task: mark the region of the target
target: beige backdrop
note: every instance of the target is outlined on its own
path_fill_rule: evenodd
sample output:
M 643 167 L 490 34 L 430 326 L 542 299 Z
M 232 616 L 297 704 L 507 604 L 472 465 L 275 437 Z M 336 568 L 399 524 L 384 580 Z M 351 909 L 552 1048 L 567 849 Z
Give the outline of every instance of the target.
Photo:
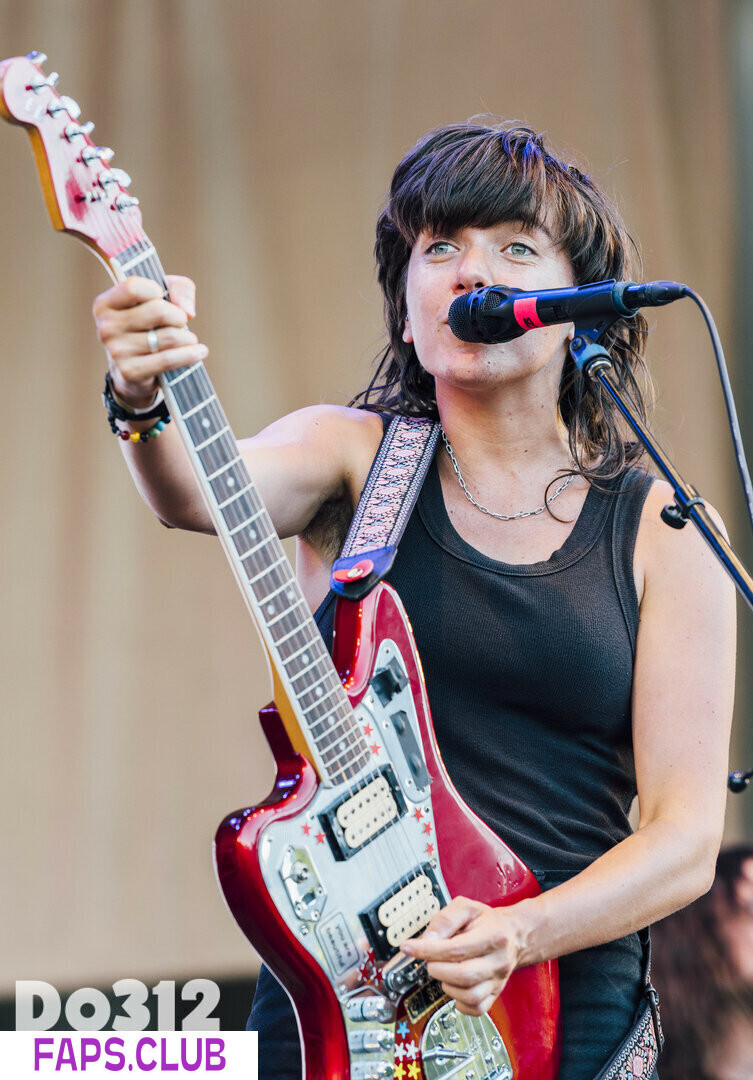
M 381 337 L 381 306 L 372 266 L 373 223 L 395 163 L 422 131 L 487 110 L 540 127 L 617 193 L 630 226 L 642 241 L 646 277 L 672 277 L 694 283 L 714 309 L 735 368 L 728 294 L 734 247 L 732 142 L 725 5 L 715 0 L 525 0 L 213 0 L 0 0 L 0 39 L 4 56 L 44 49 L 61 76 L 59 89 L 80 99 L 100 141 L 116 147 L 167 269 L 193 274 L 199 286 L 198 331 L 211 346 L 210 371 L 238 434 L 250 434 L 286 410 L 317 401 L 345 402 L 364 382 Z M 224 814 L 265 794 L 272 779 L 271 757 L 256 727 L 255 710 L 270 694 L 261 651 L 219 547 L 212 539 L 163 530 L 134 493 L 98 401 L 104 362 L 90 322 L 91 299 L 108 284 L 101 267 L 83 248 L 49 230 L 24 133 L 5 125 L 0 128 L 2 261 L 3 472 L 2 752 L 0 756 L 0 994 L 22 977 L 73 986 L 131 975 L 150 977 L 249 972 L 257 962 L 225 910 L 213 878 L 210 840 Z M 738 502 L 712 356 L 699 318 L 688 304 L 653 316 L 652 364 L 661 388 L 657 426 L 685 472 L 733 523 Z

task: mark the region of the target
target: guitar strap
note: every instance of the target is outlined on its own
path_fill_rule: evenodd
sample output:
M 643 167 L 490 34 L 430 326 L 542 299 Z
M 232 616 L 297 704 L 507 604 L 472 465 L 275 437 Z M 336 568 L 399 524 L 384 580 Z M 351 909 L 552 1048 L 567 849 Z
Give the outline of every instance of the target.
M 440 433 L 440 424 L 425 418 L 397 416 L 390 422 L 371 467 L 339 558 L 333 564 L 330 586 L 334 592 L 349 599 L 358 600 L 367 595 L 388 572 L 393 564 L 399 542 L 415 504 L 435 452 Z
M 658 994 L 651 982 L 651 957 L 649 929 L 644 929 L 639 933 L 643 954 L 643 972 L 644 990 L 633 1027 L 610 1060 L 598 1074 L 596 1080 L 656 1080 L 656 1068 L 659 1055 L 664 1043 L 664 1038 L 660 1019 Z

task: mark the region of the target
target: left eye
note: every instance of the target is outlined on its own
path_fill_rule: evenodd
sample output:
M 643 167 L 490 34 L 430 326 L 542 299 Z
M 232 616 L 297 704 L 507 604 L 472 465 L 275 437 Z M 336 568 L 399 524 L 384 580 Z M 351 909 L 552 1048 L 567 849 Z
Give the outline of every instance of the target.
M 512 254 L 517 256 L 520 255 L 532 254 L 532 249 L 527 244 L 517 241 L 511 243 L 508 249 Z

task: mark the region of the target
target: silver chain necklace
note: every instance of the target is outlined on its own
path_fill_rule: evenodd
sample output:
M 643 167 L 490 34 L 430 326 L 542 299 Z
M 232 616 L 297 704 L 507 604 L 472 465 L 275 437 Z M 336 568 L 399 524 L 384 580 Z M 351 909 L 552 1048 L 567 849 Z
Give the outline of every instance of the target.
M 450 443 L 442 427 L 440 430 L 445 447 L 450 458 L 460 486 L 469 502 L 481 512 L 498 520 L 507 521 L 517 520 L 539 515 L 544 512 L 547 508 L 572 482 L 575 478 L 575 474 L 570 474 L 556 489 L 551 496 L 547 498 L 545 504 L 533 510 L 523 511 L 510 515 L 499 514 L 490 510 L 476 501 L 466 485 Z

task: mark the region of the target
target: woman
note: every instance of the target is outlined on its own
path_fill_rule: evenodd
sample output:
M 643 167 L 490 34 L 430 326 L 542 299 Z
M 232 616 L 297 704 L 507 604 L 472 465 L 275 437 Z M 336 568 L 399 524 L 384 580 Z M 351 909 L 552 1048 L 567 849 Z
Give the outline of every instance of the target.
M 723 850 L 719 856 L 714 884 L 707 894 L 689 906 L 657 924 L 654 930 L 654 979 L 662 994 L 662 1019 L 668 1046 L 662 1065 L 662 1080 L 748 1080 L 753 1074 L 753 847 L 743 845 Z
M 400 162 L 378 227 L 376 248 L 390 342 L 364 408 L 313 407 L 284 418 L 241 446 L 280 536 L 299 536 L 298 572 L 325 639 L 332 635 L 328 575 L 384 431 L 380 410 L 438 416 L 445 436 L 388 578 L 406 604 L 421 655 L 439 744 L 452 779 L 465 799 L 540 877 L 542 896 L 499 910 L 457 897 L 405 951 L 429 960 L 429 969 L 466 1013 L 483 1013 L 516 967 L 559 956 L 563 1011 L 562 1080 L 587 1080 L 597 1074 L 630 1029 L 641 994 L 641 949 L 635 932 L 707 890 L 721 836 L 733 678 L 734 592 L 694 529 L 669 530 L 658 519 L 671 491 L 639 469 L 640 448 L 626 443 L 610 403 L 584 389 L 567 354 L 573 326 L 551 326 L 494 346 L 462 344 L 447 327 L 450 302 L 476 287 L 500 283 L 530 291 L 629 276 L 630 241 L 615 209 L 584 174 L 554 157 L 528 128 L 460 124 L 430 133 Z M 130 408 L 149 407 L 159 373 L 206 356 L 186 324 L 193 311 L 192 285 L 174 277 L 168 304 L 153 283 L 133 278 L 100 296 L 93 307 L 117 396 Z M 121 443 L 137 485 L 158 516 L 172 526 L 214 531 L 174 430 L 144 445 Z M 251 1023 L 260 1029 L 260 1061 L 275 1077 L 299 1074 L 296 1028 L 286 998 L 263 970 Z M 606 339 L 617 372 L 638 398 L 644 323 L 638 318 L 611 329 Z M 637 790 L 642 814 L 634 835 L 626 815 Z M 153 421 L 132 420 L 126 430 L 145 430 Z

